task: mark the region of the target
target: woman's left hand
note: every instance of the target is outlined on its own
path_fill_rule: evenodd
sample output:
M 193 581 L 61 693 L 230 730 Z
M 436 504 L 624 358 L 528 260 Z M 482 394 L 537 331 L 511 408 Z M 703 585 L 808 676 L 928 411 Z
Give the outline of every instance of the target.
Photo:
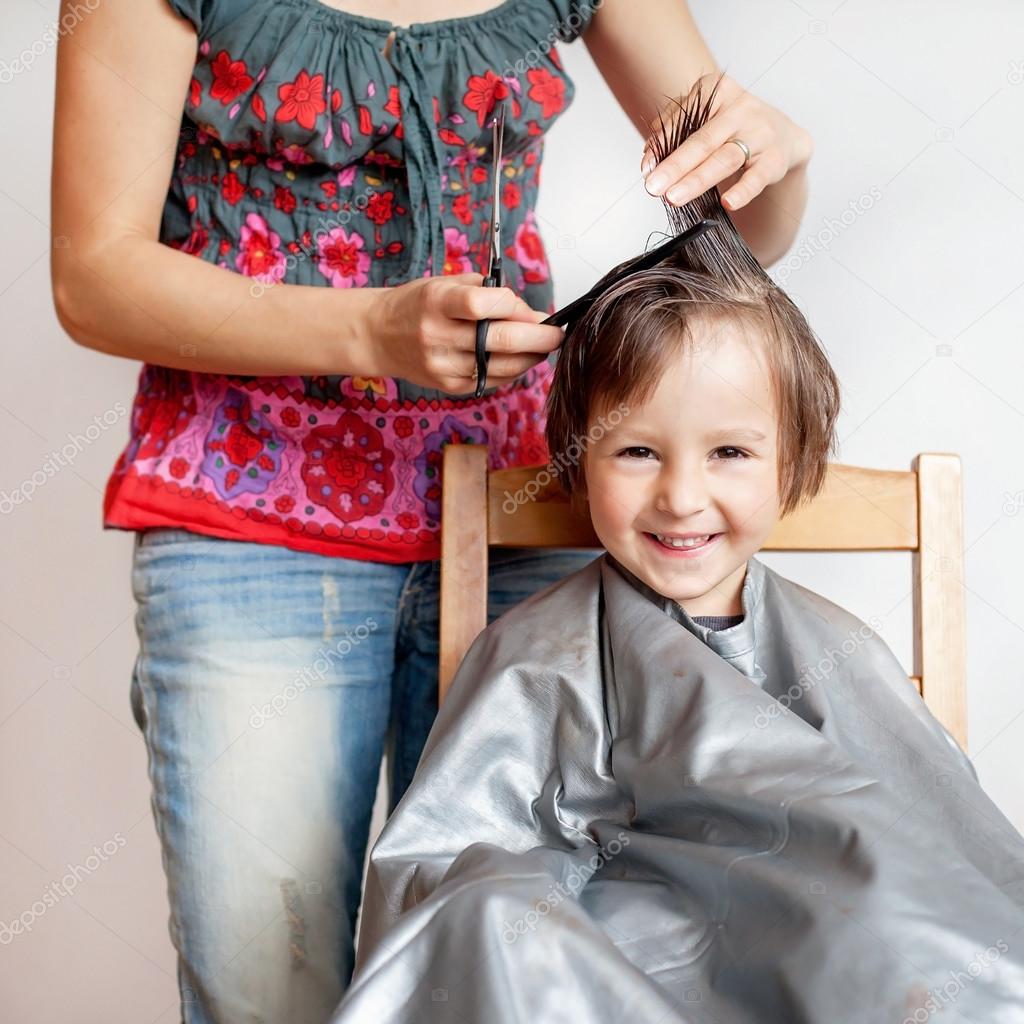
M 747 91 L 728 75 L 723 75 L 715 99 L 715 110 L 704 125 L 651 171 L 644 184 L 651 195 L 665 194 L 667 200 L 678 207 L 743 170 L 742 176 L 722 196 L 723 205 L 733 211 L 745 206 L 766 188 L 784 178 L 789 171 L 808 162 L 813 151 L 813 142 L 809 133 L 778 110 Z M 698 81 L 706 95 L 719 74 L 703 75 Z M 750 150 L 750 162 L 743 169 L 744 151 L 729 139 L 740 139 Z M 654 159 L 649 141 L 644 152 L 642 168 Z

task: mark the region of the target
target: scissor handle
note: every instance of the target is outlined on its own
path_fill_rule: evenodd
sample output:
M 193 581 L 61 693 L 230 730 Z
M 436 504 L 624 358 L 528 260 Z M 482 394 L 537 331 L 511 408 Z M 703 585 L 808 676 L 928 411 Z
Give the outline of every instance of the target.
M 473 398 L 481 398 L 486 388 L 486 377 L 490 354 L 486 349 L 486 340 L 489 326 L 492 321 L 488 318 L 477 320 L 475 350 L 477 374 L 477 383 Z M 487 288 L 500 287 L 500 264 L 495 264 L 494 272 L 483 279 L 481 286 Z

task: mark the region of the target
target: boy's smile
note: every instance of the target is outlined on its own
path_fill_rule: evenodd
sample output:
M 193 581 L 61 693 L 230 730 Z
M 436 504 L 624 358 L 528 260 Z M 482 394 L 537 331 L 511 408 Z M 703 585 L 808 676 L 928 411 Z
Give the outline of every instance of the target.
M 680 603 L 690 615 L 725 615 L 742 613 L 740 597 L 747 559 L 761 547 L 778 519 L 777 424 L 773 391 L 760 342 L 745 338 L 732 323 L 694 327 L 696 344 L 670 357 L 660 381 L 645 403 L 627 402 L 629 412 L 585 452 L 584 467 L 591 519 L 602 544 L 618 561 L 660 593 Z

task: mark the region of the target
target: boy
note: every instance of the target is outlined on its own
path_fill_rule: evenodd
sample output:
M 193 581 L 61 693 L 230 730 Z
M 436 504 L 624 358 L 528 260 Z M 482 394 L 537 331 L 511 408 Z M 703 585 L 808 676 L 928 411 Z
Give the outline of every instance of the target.
M 770 570 L 754 556 L 778 520 L 820 489 L 833 448 L 839 389 L 825 356 L 801 314 L 748 254 L 712 190 L 680 213 L 681 220 L 711 217 L 721 224 L 671 261 L 607 288 L 566 335 L 549 399 L 547 433 L 551 452 L 584 447 L 561 481 L 575 502 L 585 500 L 605 555 L 509 611 L 478 636 L 463 662 L 428 740 L 416 776 L 371 853 L 355 978 L 333 1021 L 718 1022 L 920 1022 L 949 1004 L 965 1020 L 1024 1023 L 1024 840 L 979 787 L 972 763 L 928 710 L 885 643 L 860 619 Z M 825 677 L 795 687 L 829 653 Z

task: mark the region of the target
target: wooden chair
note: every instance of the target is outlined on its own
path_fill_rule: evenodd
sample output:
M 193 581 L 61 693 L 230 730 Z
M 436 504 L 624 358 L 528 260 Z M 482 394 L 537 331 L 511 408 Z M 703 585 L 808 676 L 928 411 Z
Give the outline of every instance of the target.
M 965 654 L 961 464 L 956 454 L 918 454 L 910 471 L 891 471 L 832 464 L 824 487 L 815 499 L 778 523 L 763 550 L 872 551 L 913 551 L 914 647 L 914 682 L 932 712 L 966 750 Z M 487 623 L 488 546 L 600 548 L 588 518 L 575 517 L 554 479 L 537 466 L 488 472 L 485 446 L 452 444 L 445 446 L 443 466 L 439 700 L 443 701 L 451 681 L 469 646 Z M 511 515 L 502 509 L 507 497 L 528 486 L 534 499 L 519 503 Z

